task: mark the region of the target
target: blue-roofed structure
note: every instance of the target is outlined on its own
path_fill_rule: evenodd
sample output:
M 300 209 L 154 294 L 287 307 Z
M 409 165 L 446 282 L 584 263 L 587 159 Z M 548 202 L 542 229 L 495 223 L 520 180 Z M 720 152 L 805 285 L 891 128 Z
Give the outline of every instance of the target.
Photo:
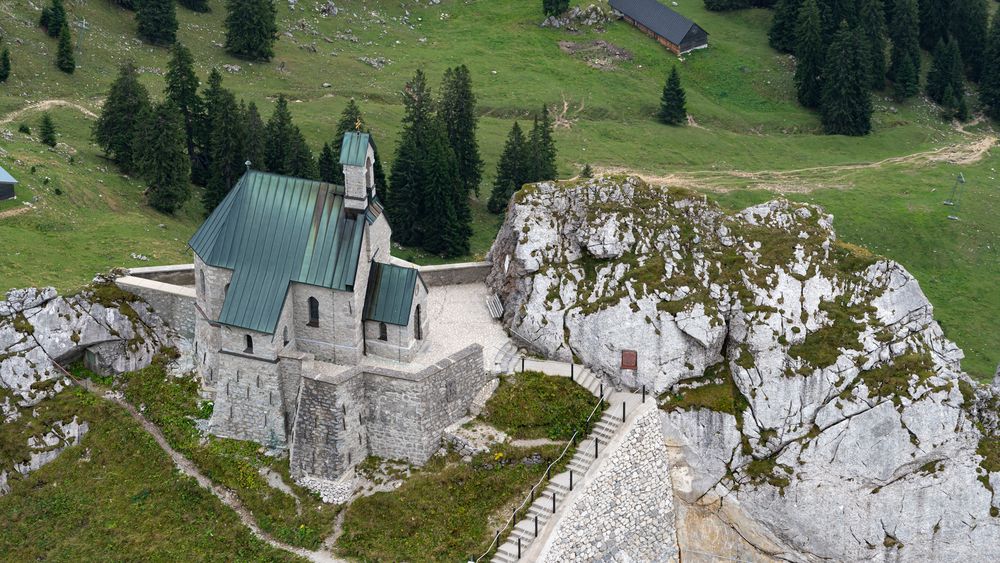
M 0 200 L 12 199 L 15 195 L 15 185 L 18 183 L 16 179 L 4 169 L 0 166 Z
M 346 132 L 342 140 L 340 159 L 340 164 L 350 166 L 364 166 L 367 154 L 367 150 L 371 142 L 370 134 L 356 131 L 354 132 Z
M 369 282 L 365 305 L 364 320 L 382 322 L 405 327 L 409 324 L 417 282 L 423 283 L 418 271 L 414 269 L 393 264 L 373 262 L 369 275 Z

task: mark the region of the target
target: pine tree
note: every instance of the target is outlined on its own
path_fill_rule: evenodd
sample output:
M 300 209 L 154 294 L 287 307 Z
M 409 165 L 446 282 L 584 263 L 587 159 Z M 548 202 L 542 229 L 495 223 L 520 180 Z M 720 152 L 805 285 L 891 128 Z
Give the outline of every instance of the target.
M 856 9 L 854 0 L 819 0 L 818 4 L 820 16 L 820 27 L 822 35 L 824 39 L 824 45 L 829 45 L 833 35 L 837 32 L 839 24 L 846 21 L 852 29 L 856 21 Z
M 227 16 L 225 21 L 226 35 L 225 50 L 236 57 L 250 60 L 269 61 L 273 56 L 273 46 L 277 36 L 276 11 L 272 0 L 226 0 Z
M 216 67 L 210 71 L 206 86 L 202 92 L 200 99 L 201 110 L 196 117 L 193 129 L 195 152 L 195 156 L 192 162 L 192 183 L 207 186 L 211 168 L 211 146 L 212 128 L 222 100 L 228 92 L 222 85 L 222 76 Z
M 291 174 L 287 165 L 291 146 L 294 137 L 292 118 L 287 105 L 287 101 L 283 95 L 279 95 L 275 108 L 267 124 L 266 133 L 264 166 L 267 171 L 279 174 Z
M 136 11 L 136 5 L 139 0 L 112 0 L 114 4 L 115 4 L 124 9 L 132 11 Z
M 60 33 L 56 57 L 56 67 L 64 73 L 71 74 L 75 71 L 76 66 L 74 57 L 72 41 L 68 25 L 64 24 Z
M 541 115 L 541 120 L 535 119 L 530 136 L 530 142 L 528 147 L 530 176 L 524 182 L 536 182 L 556 179 L 557 174 L 556 163 L 556 149 L 553 137 L 553 124 L 547 106 L 543 105 Z
M 138 134 L 142 126 L 141 118 L 151 106 L 147 90 L 138 80 L 135 68 L 128 62 L 120 68 L 118 76 L 111 87 L 100 116 L 95 124 L 93 131 L 94 139 L 105 152 L 121 169 L 125 174 L 135 170 L 137 158 L 136 152 Z
M 964 84 L 964 70 L 959 47 L 956 41 L 952 40 L 946 43 L 940 41 L 934 52 L 934 59 L 927 77 L 926 94 L 934 101 L 947 110 L 946 116 L 951 117 L 951 113 L 959 109 L 959 102 L 964 100 L 965 91 Z
M 39 22 L 39 26 L 45 29 L 48 35 L 54 38 L 59 36 L 64 26 L 68 25 L 68 22 L 64 5 L 63 0 L 52 0 L 51 5 L 43 9 Z
M 980 100 L 987 115 L 996 120 L 1000 120 L 1000 64 L 997 63 L 1000 59 L 1000 10 L 993 15 L 986 47 L 984 54 L 984 64 L 980 81 Z
M 210 213 L 221 202 L 245 171 L 245 126 L 234 96 L 231 92 L 224 90 L 217 101 L 211 125 L 210 150 L 210 165 L 208 182 L 202 200 L 206 213 Z
M 196 141 L 195 135 L 203 109 L 201 99 L 198 94 L 199 81 L 193 67 L 193 58 L 189 50 L 182 44 L 178 42 L 171 49 L 171 58 L 168 64 L 165 79 L 166 83 L 165 94 L 181 112 L 185 126 L 187 152 L 194 168 Z
M 318 161 L 319 178 L 323 181 L 332 183 L 336 177 L 336 171 L 339 165 L 338 161 L 334 156 L 329 143 L 324 143 Z
M 585 178 L 593 178 L 593 172 L 592 168 L 588 162 L 583 168 L 580 173 L 580 177 Z
M 823 74 L 823 89 L 820 109 L 821 119 L 825 132 L 829 134 L 860 136 L 868 134 L 871 128 L 872 103 L 861 53 L 855 47 L 859 40 L 858 34 L 850 30 L 844 21 L 834 36 L 827 55 L 827 62 Z
M 136 13 L 137 29 L 138 36 L 146 42 L 156 45 L 169 45 L 175 43 L 178 24 L 177 21 L 174 0 L 141 0 L 138 4 L 138 8 Z
M 55 125 L 49 113 L 45 112 L 42 116 L 39 129 L 40 139 L 42 143 L 51 147 L 55 147 L 57 143 Z
M 768 35 L 770 45 L 776 50 L 787 53 L 793 53 L 796 46 L 796 28 L 798 15 L 802 0 L 779 0 L 775 5 L 774 15 Z
M 9 48 L 5 47 L 0 55 L 0 83 L 3 83 L 7 81 L 9 77 L 11 69 L 10 53 Z
M 526 170 L 525 170 L 528 158 L 526 140 L 519 125 L 516 120 L 509 133 L 502 153 L 497 165 L 496 176 L 487 207 L 490 212 L 496 214 L 504 212 L 513 193 L 520 189 L 525 182 Z
M 916 0 L 895 0 L 890 35 L 892 45 L 891 62 L 889 72 L 889 77 L 894 83 L 894 96 L 901 101 L 913 96 L 919 90 L 920 56 L 918 15 Z
M 446 127 L 450 145 L 456 156 L 460 178 L 466 194 L 474 193 L 478 195 L 483 165 L 476 136 L 477 120 L 475 113 L 476 99 L 472 89 L 470 72 L 465 64 L 445 71 L 438 111 Z
M 859 15 L 858 22 L 862 43 L 859 47 L 864 52 L 862 53 L 867 73 L 867 81 L 868 87 L 874 90 L 880 90 L 885 86 L 886 66 L 885 54 L 886 50 L 886 27 L 884 21 L 884 11 L 881 0 L 860 0 Z
M 939 41 L 947 41 L 951 20 L 952 0 L 919 0 L 919 38 L 920 46 L 927 50 L 933 49 Z
M 662 92 L 658 116 L 659 122 L 670 125 L 681 125 L 686 119 L 686 95 L 681 85 L 679 75 L 676 66 L 673 66 Z
M 293 125 L 292 130 L 291 142 L 289 146 L 285 167 L 287 174 L 295 177 L 311 179 L 317 179 L 318 175 L 317 164 L 307 143 L 303 135 L 298 127 Z
M 243 111 L 245 142 L 245 157 L 251 164 L 251 168 L 262 169 L 265 167 L 266 128 L 255 104 L 252 101 Z
M 810 108 L 815 108 L 819 106 L 822 93 L 822 73 L 825 62 L 824 42 L 820 26 L 820 14 L 816 0 L 805 0 L 799 12 L 799 16 L 796 28 L 796 66 L 794 78 L 797 90 L 797 97 L 801 105 Z
M 569 0 L 542 0 L 543 13 L 547 16 L 557 16 L 567 11 L 569 6 Z
M 144 123 L 138 141 L 141 153 L 140 168 L 143 177 L 148 184 L 147 196 L 150 206 L 161 212 L 171 214 L 180 208 L 190 196 L 190 188 L 188 178 L 190 174 L 183 121 L 180 111 L 167 99 L 153 109 L 144 112 Z
M 192 11 L 201 13 L 205 13 L 210 11 L 210 7 L 208 5 L 207 0 L 179 0 L 179 3 L 186 8 Z
M 953 14 L 951 22 L 951 36 L 958 41 L 961 57 L 965 67 L 965 73 L 970 81 L 979 82 L 985 61 L 984 56 L 988 34 L 988 23 L 989 15 L 987 0 L 953 0 Z M 999 62 L 994 60 L 994 65 Z
M 339 160 L 344 134 L 351 131 L 360 130 L 365 130 L 363 119 L 360 109 L 353 98 L 349 100 L 338 121 L 335 134 L 331 144 L 331 151 L 335 158 L 336 163 L 331 182 L 338 185 L 343 185 L 344 181 L 343 169 L 339 164 Z

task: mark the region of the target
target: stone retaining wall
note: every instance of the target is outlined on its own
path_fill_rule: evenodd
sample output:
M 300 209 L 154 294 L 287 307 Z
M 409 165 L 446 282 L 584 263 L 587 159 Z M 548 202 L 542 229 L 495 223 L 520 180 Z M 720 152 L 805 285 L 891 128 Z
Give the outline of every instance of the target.
M 602 463 L 594 477 L 588 479 L 573 505 L 568 507 L 553 532 L 539 559 L 543 561 L 674 561 L 678 559 L 672 489 L 669 473 L 668 454 L 661 432 L 658 411 L 654 408 L 638 416 L 609 457 Z
M 430 287 L 470 283 L 484 282 L 491 268 L 491 262 L 471 262 L 467 263 L 450 264 L 429 266 L 417 266 L 421 276 L 426 284 Z
M 130 275 L 115 279 L 115 283 L 122 289 L 138 296 L 145 300 L 154 310 L 156 314 L 183 337 L 189 339 L 194 339 L 196 314 L 195 305 L 196 301 L 195 290 L 193 286 L 177 285 L 147 278 Z M 168 276 L 164 279 L 172 279 Z

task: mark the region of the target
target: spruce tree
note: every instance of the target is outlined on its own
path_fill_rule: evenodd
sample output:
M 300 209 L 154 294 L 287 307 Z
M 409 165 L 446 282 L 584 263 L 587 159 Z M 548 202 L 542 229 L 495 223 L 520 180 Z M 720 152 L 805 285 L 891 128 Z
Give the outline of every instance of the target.
M 820 16 L 820 27 L 822 35 L 824 39 L 824 46 L 829 45 L 832 38 L 837 31 L 840 23 L 846 21 L 852 29 L 856 21 L 856 6 L 854 0 L 819 0 L 818 4 Z
M 210 165 L 208 182 L 202 200 L 206 213 L 210 213 L 221 202 L 245 171 L 245 124 L 234 96 L 231 92 L 224 90 L 217 101 L 211 125 L 210 148 Z
M 951 21 L 951 35 L 958 43 L 962 60 L 965 66 L 965 73 L 970 81 L 979 82 L 985 61 L 984 56 L 988 34 L 988 23 L 989 15 L 987 0 L 953 0 L 953 15 Z M 993 64 L 998 64 L 1000 61 L 993 60 Z
M 825 132 L 829 134 L 860 136 L 868 134 L 871 128 L 872 103 L 861 53 L 855 47 L 859 40 L 858 34 L 850 30 L 844 21 L 835 35 L 830 45 L 823 74 L 823 89 L 820 109 L 822 122 Z
M 665 84 L 661 95 L 660 108 L 658 114 L 658 118 L 661 123 L 672 125 L 680 125 L 686 121 L 686 95 L 681 85 L 679 75 L 675 64 L 672 69 Z
M 939 41 L 947 41 L 951 20 L 952 0 L 919 0 L 919 38 L 920 46 L 928 51 L 934 48 Z
M 45 29 L 48 35 L 54 38 L 59 36 L 64 26 L 68 25 L 68 22 L 63 0 L 52 0 L 51 5 L 43 9 L 39 22 L 39 26 Z
M 45 112 L 42 116 L 39 129 L 40 139 L 43 144 L 51 147 L 55 147 L 57 143 L 55 125 L 49 113 Z
M 137 30 L 138 36 L 146 42 L 156 45 L 169 45 L 174 43 L 176 39 L 177 24 L 175 5 L 173 0 L 141 0 L 138 4 L 138 8 L 136 12 Z
M 477 120 L 475 113 L 476 99 L 472 89 L 470 72 L 464 64 L 457 67 L 447 69 L 444 76 L 438 112 L 446 126 L 450 145 L 455 154 L 460 178 L 466 194 L 474 193 L 478 195 L 483 165 L 476 136 Z
M 451 148 L 445 126 L 439 117 L 435 117 L 430 122 L 425 136 L 423 174 L 422 179 L 424 203 L 424 214 L 419 223 L 423 249 L 431 253 L 445 257 L 455 257 L 469 253 L 468 239 L 471 234 L 471 224 L 468 209 L 468 198 L 460 177 L 456 158 Z M 466 208 L 464 211 L 458 208 L 463 202 Z
M 393 229 L 393 235 L 402 245 L 423 246 L 424 240 L 427 196 L 429 168 L 441 164 L 430 159 L 427 146 L 431 143 L 432 131 L 435 126 L 432 94 L 423 72 L 419 69 L 412 80 L 406 83 L 402 93 L 404 108 L 403 127 L 390 174 L 390 189 L 386 207 Z M 454 198 L 447 198 L 452 203 Z
M 360 130 L 365 130 L 363 119 L 360 109 L 352 97 L 348 102 L 340 116 L 338 121 L 334 138 L 330 144 L 332 153 L 335 158 L 336 165 L 333 174 L 331 182 L 338 185 L 343 185 L 344 181 L 343 170 L 339 163 L 339 160 L 344 134 L 351 131 Z M 384 187 L 384 185 L 378 187 Z
M 768 34 L 769 44 L 776 50 L 787 53 L 793 53 L 796 46 L 796 32 L 798 13 L 803 0 L 778 0 L 775 6 L 772 24 Z
M 272 0 L 226 0 L 227 16 L 225 21 L 226 35 L 225 50 L 234 56 L 248 60 L 267 61 L 273 57 L 273 46 L 277 36 L 276 11 Z
M 543 13 L 547 16 L 557 16 L 567 11 L 569 6 L 569 0 L 542 0 Z
M 171 58 L 168 64 L 165 79 L 166 83 L 165 94 L 177 107 L 183 116 L 185 127 L 187 152 L 194 168 L 195 154 L 195 136 L 203 108 L 201 99 L 198 94 L 199 81 L 193 67 L 193 58 L 189 50 L 182 44 L 178 42 L 171 49 Z
M 251 102 L 243 111 L 242 116 L 244 123 L 245 145 L 245 159 L 251 162 L 251 167 L 260 170 L 265 169 L 266 129 L 255 103 Z
M 318 175 L 317 164 L 307 143 L 303 135 L 298 127 L 293 125 L 291 133 L 291 140 L 286 158 L 285 170 L 287 174 L 298 178 L 317 179 Z
M 889 71 L 889 77 L 894 83 L 894 95 L 899 102 L 916 94 L 919 88 L 920 61 L 919 28 L 917 7 L 916 0 L 894 0 L 894 4 L 892 24 L 890 28 L 890 37 L 892 41 L 891 61 Z
M 1000 62 L 1000 14 L 1000 10 L 993 15 L 986 47 L 984 53 L 984 64 L 980 80 L 980 101 L 984 108 L 985 113 L 995 120 L 1000 120 Z
M 487 206 L 489 211 L 496 214 L 504 212 L 513 193 L 520 189 L 525 182 L 526 169 L 528 158 L 526 141 L 519 124 L 515 121 L 508 135 L 504 148 L 497 165 L 495 180 Z
M 593 178 L 593 172 L 592 168 L 588 162 L 583 168 L 580 173 L 580 177 L 585 178 Z
M 124 9 L 132 11 L 136 11 L 136 5 L 139 0 L 112 0 L 114 4 Z
M 318 168 L 320 181 L 333 183 L 336 176 L 336 171 L 339 165 L 338 159 L 335 158 L 329 143 L 324 143 L 318 159 Z
M 264 166 L 267 171 L 279 174 L 291 174 L 288 166 L 289 156 L 294 134 L 294 128 L 291 115 L 287 105 L 287 101 L 284 95 L 279 95 L 275 108 L 267 124 L 264 159 Z
M 797 90 L 797 97 L 800 104 L 809 108 L 816 108 L 820 104 L 822 92 L 822 73 L 825 62 L 824 42 L 820 26 L 820 13 L 816 0 L 805 0 L 800 10 L 796 30 L 796 66 L 794 78 Z M 853 52 L 857 47 L 852 47 Z
M 195 12 L 204 13 L 210 11 L 207 0 L 178 0 L 181 5 L 190 10 Z
M 161 212 L 171 214 L 180 208 L 190 196 L 190 188 L 188 180 L 190 174 L 183 121 L 180 111 L 168 99 L 153 109 L 145 111 L 144 123 L 138 141 L 141 156 L 140 161 L 140 170 L 143 177 L 148 184 L 147 197 L 150 206 Z
M 0 83 L 6 82 L 9 77 L 11 69 L 10 53 L 9 48 L 5 47 L 0 55 Z
M 529 149 L 530 153 L 530 166 L 531 176 L 525 182 L 535 182 L 551 180 L 555 179 L 557 174 L 556 163 L 556 149 L 553 137 L 553 124 L 547 106 L 543 104 L 540 121 L 536 119 L 533 127 Z
M 111 87 L 100 116 L 94 126 L 93 135 L 96 142 L 124 173 L 131 173 L 136 167 L 136 153 L 138 134 L 142 127 L 141 117 L 146 113 L 150 106 L 149 93 L 138 80 L 136 72 L 131 63 L 126 63 L 120 68 L 118 76 Z
M 934 52 L 934 59 L 927 77 L 926 94 L 934 101 L 946 109 L 946 115 L 950 117 L 951 113 L 959 109 L 959 102 L 964 100 L 965 91 L 964 84 L 964 70 L 959 47 L 956 41 L 952 40 L 946 43 L 940 41 Z
M 56 67 L 64 73 L 71 74 L 75 71 L 76 66 L 74 57 L 72 41 L 68 25 L 64 24 L 60 33 L 56 57 Z
M 886 68 L 885 54 L 886 50 L 886 27 L 884 21 L 884 11 L 881 0 L 860 0 L 858 23 L 862 42 L 858 47 L 863 50 L 863 57 L 867 74 L 867 81 L 868 87 L 874 90 L 881 90 L 885 84 Z
M 207 185 L 211 167 L 211 143 L 212 129 L 219 106 L 227 91 L 222 85 L 222 76 L 216 67 L 210 71 L 206 86 L 202 92 L 200 99 L 201 110 L 197 116 L 193 132 L 195 139 L 195 157 L 192 163 L 192 181 L 197 185 Z

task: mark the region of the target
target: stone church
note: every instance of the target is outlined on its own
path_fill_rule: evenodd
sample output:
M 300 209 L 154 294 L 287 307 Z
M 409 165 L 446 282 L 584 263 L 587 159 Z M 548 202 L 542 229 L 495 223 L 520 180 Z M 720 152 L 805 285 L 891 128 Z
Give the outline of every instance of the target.
M 373 182 L 374 148 L 369 134 L 349 131 L 343 139 L 340 161 L 344 172 L 345 186 L 248 170 L 190 240 L 194 255 L 196 304 L 195 351 L 197 370 L 215 402 L 209 430 L 215 435 L 255 441 L 273 448 L 289 448 L 292 475 L 334 479 L 370 454 L 422 463 L 439 448 L 441 430 L 467 413 L 471 399 L 487 382 L 481 347 L 475 346 L 446 358 L 420 358 L 432 333 L 426 305 L 428 290 L 417 269 L 398 264 L 390 256 L 391 230 Z

